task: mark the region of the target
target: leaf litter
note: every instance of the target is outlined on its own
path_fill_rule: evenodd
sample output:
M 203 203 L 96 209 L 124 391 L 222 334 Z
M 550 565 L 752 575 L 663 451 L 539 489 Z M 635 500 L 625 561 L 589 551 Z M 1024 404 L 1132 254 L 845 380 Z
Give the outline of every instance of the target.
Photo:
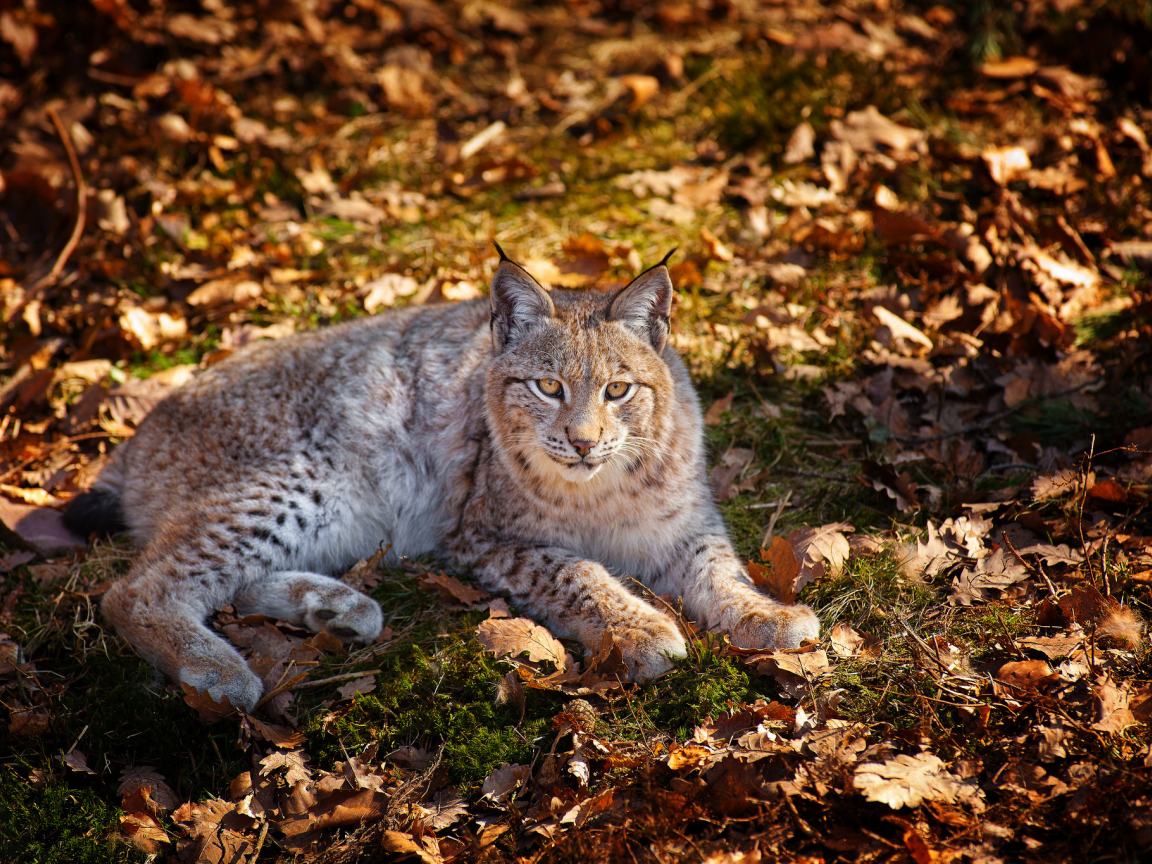
M 1152 414 L 1141 340 L 1148 339 L 1150 119 L 1124 88 L 1135 51 L 1120 47 L 1107 74 L 1081 64 L 1073 45 L 1132 27 L 1120 11 L 1067 3 L 1058 22 L 1041 3 L 1005 32 L 948 8 L 628 4 L 299 4 L 268 20 L 231 1 L 187 9 L 97 2 L 74 11 L 89 68 L 71 84 L 51 41 L 65 14 L 36 2 L 0 12 L 0 318 L 0 474 L 0 679 L 10 735 L 22 754 L 52 751 L 20 784 L 99 789 L 124 837 L 141 851 L 192 861 L 365 858 L 370 847 L 429 861 L 513 858 L 776 860 L 803 846 L 805 859 L 1077 860 L 1096 836 L 1118 837 L 1132 855 L 1152 844 L 1147 649 L 1152 533 L 1145 511 L 1152 479 Z M 629 684 L 614 640 L 578 660 L 544 628 L 454 576 L 411 563 L 394 572 L 379 555 L 352 568 L 344 581 L 394 598 L 407 578 L 435 593 L 447 629 L 474 635 L 498 668 L 495 690 L 526 722 L 550 710 L 552 727 L 526 758 L 461 788 L 450 786 L 435 739 L 379 754 L 370 743 L 321 761 L 311 717 L 333 727 L 387 684 L 372 667 L 419 629 L 399 616 L 371 647 L 354 652 L 281 622 L 219 613 L 214 622 L 245 654 L 272 697 L 251 717 L 195 691 L 170 694 L 189 722 L 230 739 L 253 767 L 232 778 L 149 767 L 130 745 L 97 760 L 90 730 L 63 707 L 90 674 L 64 655 L 127 657 L 93 610 L 118 570 L 61 528 L 59 512 L 171 389 L 244 345 L 367 311 L 480 296 L 493 267 L 488 239 L 517 242 L 531 271 L 555 285 L 610 291 L 679 244 L 677 346 L 708 391 L 706 425 L 718 446 L 713 482 L 761 591 L 816 606 L 826 624 L 822 642 L 792 651 L 747 651 L 681 621 L 691 643 L 688 664 L 646 688 Z M 783 69 L 793 77 L 771 93 L 781 126 L 755 83 Z

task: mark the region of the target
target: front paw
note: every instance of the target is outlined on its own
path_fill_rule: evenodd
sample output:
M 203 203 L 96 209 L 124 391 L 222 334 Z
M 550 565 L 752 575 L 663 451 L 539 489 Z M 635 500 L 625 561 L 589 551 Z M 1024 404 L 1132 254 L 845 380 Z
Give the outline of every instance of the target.
M 311 595 L 305 617 L 305 624 L 315 631 L 326 630 L 342 639 L 368 643 L 373 642 L 383 627 L 383 617 L 379 604 L 374 600 L 352 589 L 328 592 L 328 596 Z
M 656 614 L 653 619 L 640 626 L 612 628 L 611 633 L 621 650 L 624 661 L 628 668 L 630 680 L 637 682 L 657 676 L 673 668 L 676 659 L 687 657 L 686 643 L 677 627 L 663 615 Z
M 751 610 L 731 630 L 731 643 L 740 648 L 781 650 L 799 647 L 803 639 L 815 640 L 819 637 L 820 625 L 816 616 L 809 607 L 802 605 L 786 605 L 774 604 L 767 608 Z

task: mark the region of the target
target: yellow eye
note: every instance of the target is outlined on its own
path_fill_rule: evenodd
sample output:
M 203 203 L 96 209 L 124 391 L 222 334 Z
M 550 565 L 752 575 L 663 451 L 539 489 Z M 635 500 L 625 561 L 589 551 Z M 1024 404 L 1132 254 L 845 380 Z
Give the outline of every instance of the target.
M 608 384 L 605 391 L 607 399 L 615 400 L 623 397 L 628 393 L 630 386 L 628 382 L 618 381 Z
M 547 379 L 538 379 L 536 383 L 541 392 L 547 396 L 559 396 L 562 388 L 560 382 L 554 379 L 549 378 Z

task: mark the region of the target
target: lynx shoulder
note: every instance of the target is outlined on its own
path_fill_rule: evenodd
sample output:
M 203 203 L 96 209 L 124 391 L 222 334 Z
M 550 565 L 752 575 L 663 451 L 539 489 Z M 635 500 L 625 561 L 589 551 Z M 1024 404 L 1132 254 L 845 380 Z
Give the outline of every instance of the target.
M 616 294 L 549 292 L 503 255 L 487 298 L 451 306 L 411 308 L 253 347 L 214 366 L 157 406 L 85 495 L 75 499 L 65 516 L 78 531 L 124 524 L 142 550 L 131 569 L 105 596 L 103 614 L 140 654 L 173 678 L 252 709 L 263 687 L 232 646 L 205 625 L 220 605 L 283 618 L 351 640 L 372 641 L 383 623 L 378 603 L 329 576 L 387 543 L 393 556 L 438 555 L 562 635 L 595 649 L 606 631 L 613 633 L 636 680 L 662 673 L 686 651 L 675 621 L 628 590 L 626 576 L 657 593 L 683 597 L 685 612 L 702 627 L 728 630 L 737 645 L 788 648 L 818 633 L 818 621 L 807 607 L 782 605 L 756 591 L 735 554 L 708 486 L 700 406 L 686 369 L 668 342 L 673 287 L 666 266 L 656 265 Z

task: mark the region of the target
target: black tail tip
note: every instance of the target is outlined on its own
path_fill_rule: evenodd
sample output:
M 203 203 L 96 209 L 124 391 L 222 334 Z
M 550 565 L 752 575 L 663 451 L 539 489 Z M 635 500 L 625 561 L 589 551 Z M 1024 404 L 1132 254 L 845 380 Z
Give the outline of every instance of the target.
M 64 510 L 63 517 L 64 526 L 80 537 L 86 538 L 94 533 L 100 536 L 109 536 L 127 530 L 119 496 L 112 490 L 104 488 L 97 488 L 79 495 L 70 501 Z

